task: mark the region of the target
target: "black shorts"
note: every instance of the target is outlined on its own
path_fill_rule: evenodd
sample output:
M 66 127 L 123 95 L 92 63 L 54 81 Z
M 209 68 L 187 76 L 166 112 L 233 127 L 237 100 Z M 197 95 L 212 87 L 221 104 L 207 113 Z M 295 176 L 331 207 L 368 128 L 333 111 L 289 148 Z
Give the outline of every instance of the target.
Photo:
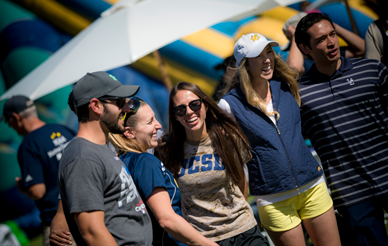
M 230 238 L 216 242 L 217 243 L 222 246 L 227 246 L 231 245 L 236 246 L 267 246 L 269 245 L 267 241 L 261 233 L 259 228 L 257 225 L 255 226 L 249 230 Z

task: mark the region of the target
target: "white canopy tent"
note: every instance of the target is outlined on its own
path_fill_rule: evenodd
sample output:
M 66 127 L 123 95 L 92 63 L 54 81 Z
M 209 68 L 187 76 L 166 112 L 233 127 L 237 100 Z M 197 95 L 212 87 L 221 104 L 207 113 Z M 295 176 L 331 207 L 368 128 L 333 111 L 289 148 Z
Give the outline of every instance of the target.
M 285 6 L 301 1 L 299 0 L 175 0 L 121 0 L 103 13 L 100 17 L 61 48 L 43 63 L 23 78 L 1 96 L 0 101 L 15 95 L 24 95 L 34 100 L 58 89 L 75 82 L 88 72 L 105 71 L 132 63 L 146 55 L 164 46 L 185 36 L 223 21 L 240 18 L 245 16 L 258 14 L 280 5 Z

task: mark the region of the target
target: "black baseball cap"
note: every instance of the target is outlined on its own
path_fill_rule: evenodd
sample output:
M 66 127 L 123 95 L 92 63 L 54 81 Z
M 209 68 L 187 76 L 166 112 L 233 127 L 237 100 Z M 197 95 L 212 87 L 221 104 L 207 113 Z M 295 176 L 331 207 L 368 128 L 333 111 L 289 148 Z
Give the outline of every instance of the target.
M 14 113 L 19 113 L 30 107 L 34 106 L 34 103 L 28 97 L 21 95 L 15 95 L 8 99 L 5 103 L 3 109 L 3 114 L 1 118 L 0 117 L 0 122 L 4 119 L 8 122 L 11 117 L 13 112 Z
M 123 85 L 112 75 L 105 72 L 100 71 L 98 72 L 88 73 L 79 80 L 74 87 L 73 92 L 73 101 L 76 108 L 77 108 L 90 102 L 91 99 L 95 98 L 99 98 L 104 96 L 121 97 L 130 97 L 135 95 L 139 91 L 139 86 L 133 85 Z

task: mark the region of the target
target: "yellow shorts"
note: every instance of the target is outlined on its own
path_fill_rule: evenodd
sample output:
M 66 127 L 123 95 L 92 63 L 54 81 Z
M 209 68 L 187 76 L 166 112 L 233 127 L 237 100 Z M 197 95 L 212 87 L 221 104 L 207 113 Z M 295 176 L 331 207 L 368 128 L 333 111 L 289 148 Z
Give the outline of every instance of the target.
M 285 200 L 264 206 L 258 207 L 260 219 L 263 226 L 268 229 L 275 232 L 286 231 L 298 226 L 301 222 L 301 220 L 313 218 L 318 216 L 326 212 L 334 205 L 326 186 L 326 182 L 323 182 L 298 195 Z

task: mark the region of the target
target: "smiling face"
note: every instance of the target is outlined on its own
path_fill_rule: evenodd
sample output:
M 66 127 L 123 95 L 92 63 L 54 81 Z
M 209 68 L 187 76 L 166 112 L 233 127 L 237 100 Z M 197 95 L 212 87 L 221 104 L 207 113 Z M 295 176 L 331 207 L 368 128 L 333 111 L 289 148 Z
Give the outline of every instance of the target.
M 186 114 L 180 117 L 175 115 L 175 119 L 181 123 L 185 129 L 186 135 L 188 139 L 195 141 L 202 139 L 207 136 L 207 131 L 205 122 L 206 118 L 207 106 L 202 103 L 200 110 L 194 111 L 188 106 L 191 101 L 199 99 L 197 95 L 192 92 L 188 90 L 179 90 L 176 94 L 173 100 L 174 104 L 174 107 L 182 105 L 186 106 Z
M 252 79 L 257 79 L 265 81 L 267 81 L 271 79 L 273 75 L 274 63 L 275 58 L 274 55 L 273 51 L 270 45 L 267 45 L 263 50 L 260 55 L 254 58 L 248 58 L 246 64 L 246 68 L 248 72 Z
M 304 53 L 309 54 L 314 60 L 318 64 L 325 64 L 329 63 L 336 62 L 340 59 L 340 55 L 339 42 L 336 32 L 334 28 L 329 21 L 323 20 L 311 26 L 308 30 L 309 35 L 310 33 L 310 47 L 305 46 L 307 45 L 302 45 Z
M 154 112 L 148 104 L 144 104 L 144 105 L 140 107 L 136 114 L 137 120 L 137 124 L 134 129 L 129 129 L 129 127 L 126 127 L 126 131 L 129 131 L 129 135 L 123 133 L 136 141 L 145 149 L 150 149 L 155 147 L 158 145 L 157 138 L 157 131 L 162 128 L 161 124 L 156 120 Z

